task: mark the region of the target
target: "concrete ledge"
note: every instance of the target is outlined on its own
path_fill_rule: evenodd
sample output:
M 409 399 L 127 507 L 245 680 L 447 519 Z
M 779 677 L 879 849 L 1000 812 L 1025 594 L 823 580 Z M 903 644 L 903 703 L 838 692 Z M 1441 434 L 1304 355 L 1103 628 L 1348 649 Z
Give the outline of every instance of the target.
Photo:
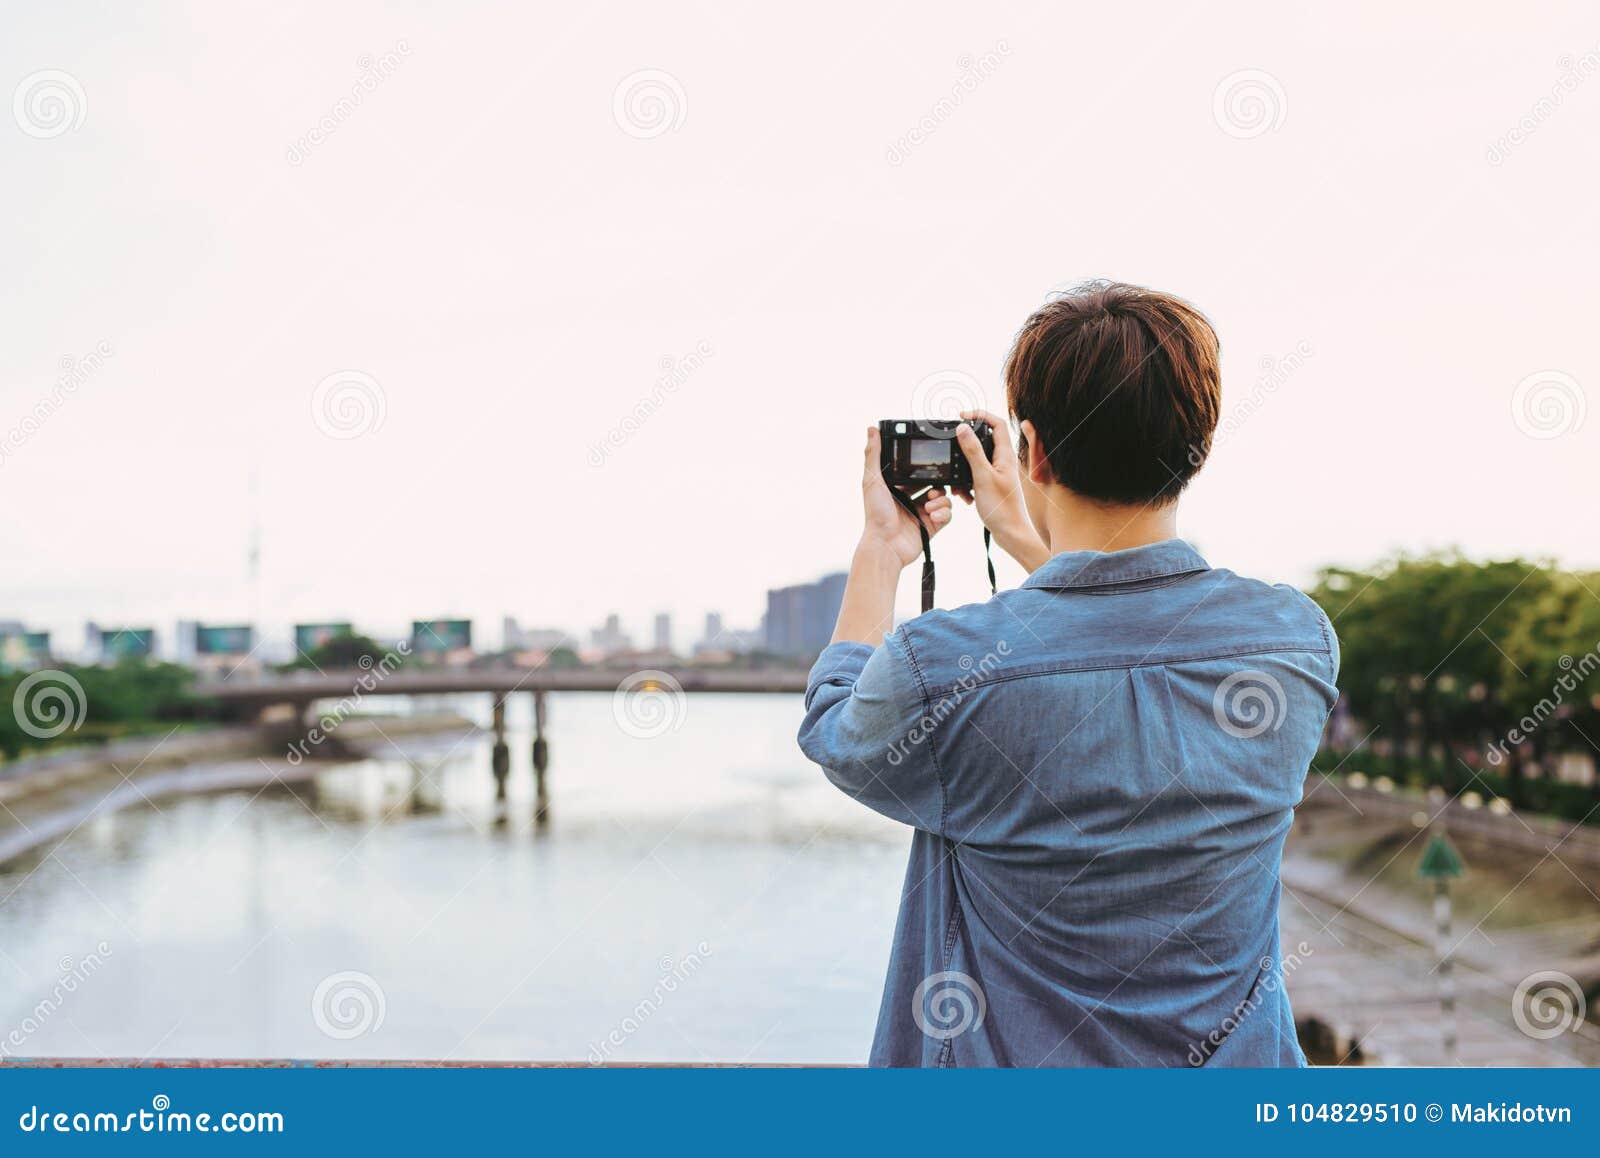
M 524 1069 L 567 1069 L 819 1069 L 866 1068 L 858 1065 L 787 1063 L 729 1063 L 673 1062 L 611 1063 L 595 1066 L 583 1061 L 454 1061 L 387 1059 L 224 1059 L 50 1058 L 2 1058 L 0 1068 L 22 1068 L 99 1069 L 103 1068 L 170 1069 L 180 1068 L 225 1069 L 283 1068 L 290 1069 Z

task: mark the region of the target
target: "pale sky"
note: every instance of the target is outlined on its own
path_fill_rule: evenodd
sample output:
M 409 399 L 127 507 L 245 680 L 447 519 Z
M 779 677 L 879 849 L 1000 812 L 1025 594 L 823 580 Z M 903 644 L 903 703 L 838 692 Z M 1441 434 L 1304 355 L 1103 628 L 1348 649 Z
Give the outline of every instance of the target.
M 767 589 L 845 567 L 858 530 L 860 447 L 868 423 L 974 391 L 1000 409 L 1002 358 L 1019 323 L 1053 290 L 1100 275 L 1185 295 L 1210 315 L 1224 343 L 1224 412 L 1238 418 L 1186 499 L 1179 524 L 1216 566 L 1304 582 L 1318 566 L 1454 544 L 1480 556 L 1517 553 L 1600 567 L 1590 501 L 1600 424 L 1595 188 L 1600 187 L 1600 13 L 1591 5 L 1286 6 L 825 4 L 765 12 L 710 5 L 261 4 L 249 18 L 227 5 L 6 4 L 0 76 L 11 114 L 0 118 L 0 475 L 5 566 L 0 611 L 78 642 L 83 623 L 250 619 L 249 510 L 260 506 L 262 620 L 352 619 L 374 633 L 401 632 L 412 617 L 473 616 L 485 643 L 498 642 L 500 616 L 584 630 L 615 609 L 642 639 L 654 611 L 670 610 L 687 645 L 708 608 L 753 627 Z M 964 509 L 938 543 L 942 605 L 984 593 L 977 521 Z M 111 353 L 42 421 L 20 430 L 63 370 L 102 347 Z M 913 570 L 900 609 L 915 611 Z

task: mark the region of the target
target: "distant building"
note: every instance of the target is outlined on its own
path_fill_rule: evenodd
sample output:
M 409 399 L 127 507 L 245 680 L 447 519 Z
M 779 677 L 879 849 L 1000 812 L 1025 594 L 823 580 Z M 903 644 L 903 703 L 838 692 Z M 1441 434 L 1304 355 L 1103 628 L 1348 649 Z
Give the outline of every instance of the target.
M 248 655 L 254 648 L 254 628 L 249 625 L 202 625 L 197 625 L 195 641 L 196 653 L 201 656 L 230 656 L 237 657 Z
M 695 656 L 710 661 L 725 660 L 738 656 L 763 650 L 766 646 L 765 629 L 736 629 L 725 626 L 722 614 L 715 612 L 706 614 L 704 636 L 695 646 Z
M 35 668 L 48 664 L 51 658 L 50 635 L 49 631 L 29 631 L 21 621 L 0 621 L 0 668 Z
M 178 620 L 176 627 L 174 658 L 178 663 L 193 666 L 198 656 L 197 641 L 200 623 L 193 620 Z
M 247 624 L 213 625 L 196 623 L 194 634 L 194 666 L 203 671 L 223 673 L 258 669 L 261 665 L 260 657 L 255 655 L 256 642 L 254 626 Z
M 503 618 L 503 651 L 528 651 L 547 652 L 561 647 L 577 651 L 579 643 L 569 632 L 559 628 L 522 628 L 517 619 L 508 616 Z
M 601 656 L 633 651 L 634 647 L 631 639 L 621 627 L 619 615 L 614 613 L 608 616 L 603 626 L 595 629 L 591 633 L 591 646 Z
M 561 648 L 576 651 L 579 646 L 579 641 L 569 633 L 559 628 L 530 628 L 523 631 L 523 645 L 525 649 L 548 652 Z
M 438 619 L 425 621 L 412 621 L 411 647 L 414 655 L 424 662 L 465 663 L 472 659 L 472 625 L 469 619 Z
M 147 659 L 155 654 L 156 633 L 152 627 L 103 627 L 91 621 L 86 626 L 86 648 L 92 660 L 99 663 L 114 664 L 126 659 Z
M 830 640 L 840 610 L 847 575 L 842 572 L 825 576 L 814 583 L 797 585 L 768 591 L 765 625 L 765 641 L 767 649 L 775 654 L 797 658 L 811 658 L 820 652 Z
M 308 656 L 316 652 L 335 639 L 353 634 L 353 625 L 349 622 L 332 622 L 328 623 L 296 624 L 294 628 L 294 645 L 297 655 Z
M 517 619 L 510 616 L 504 616 L 502 620 L 502 649 L 506 651 L 515 651 L 520 650 L 525 647 L 523 631 Z
M 665 653 L 672 653 L 672 626 L 670 613 L 659 613 L 654 617 L 653 646 L 655 651 Z

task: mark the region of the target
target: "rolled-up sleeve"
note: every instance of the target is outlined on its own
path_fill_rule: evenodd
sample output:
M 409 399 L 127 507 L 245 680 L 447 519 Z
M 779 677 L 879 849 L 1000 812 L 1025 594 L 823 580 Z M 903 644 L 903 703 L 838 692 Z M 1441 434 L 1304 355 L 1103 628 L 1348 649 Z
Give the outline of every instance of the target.
M 834 785 L 863 804 L 895 820 L 935 833 L 943 829 L 944 795 L 933 747 L 932 722 L 926 713 L 921 689 L 901 644 L 892 634 L 878 649 L 854 641 L 828 645 L 809 672 L 805 715 L 798 738 L 802 751 L 821 768 Z

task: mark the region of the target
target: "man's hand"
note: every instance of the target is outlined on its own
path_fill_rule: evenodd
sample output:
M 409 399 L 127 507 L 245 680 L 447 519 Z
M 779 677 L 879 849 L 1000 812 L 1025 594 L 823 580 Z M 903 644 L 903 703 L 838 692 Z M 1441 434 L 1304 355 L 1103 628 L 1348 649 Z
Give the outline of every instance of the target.
M 911 515 L 895 500 L 882 476 L 880 465 L 880 433 L 876 427 L 869 427 L 865 450 L 862 486 L 865 519 L 860 548 L 875 554 L 882 554 L 903 568 L 922 555 L 921 536 Z M 950 521 L 953 509 L 949 497 L 941 487 L 928 489 L 916 502 L 930 537 Z
M 895 594 L 902 569 L 922 555 L 921 538 L 916 521 L 893 497 L 880 472 L 880 432 L 874 426 L 868 429 L 862 484 L 865 521 L 862 536 L 853 557 L 833 638 L 834 642 L 855 641 L 877 648 L 893 624 Z M 943 488 L 932 488 L 917 501 L 921 520 L 931 536 L 949 522 L 953 508 Z
M 1027 512 L 1021 487 L 1019 461 L 1012 445 L 1008 424 L 988 411 L 962 411 L 963 420 L 983 419 L 993 429 L 994 455 L 992 463 L 986 456 L 980 440 L 970 426 L 964 423 L 957 430 L 958 442 L 969 464 L 973 481 L 972 491 L 956 491 L 968 503 L 975 506 L 980 518 L 1000 546 L 1031 573 L 1049 559 L 1050 551 L 1033 526 Z

